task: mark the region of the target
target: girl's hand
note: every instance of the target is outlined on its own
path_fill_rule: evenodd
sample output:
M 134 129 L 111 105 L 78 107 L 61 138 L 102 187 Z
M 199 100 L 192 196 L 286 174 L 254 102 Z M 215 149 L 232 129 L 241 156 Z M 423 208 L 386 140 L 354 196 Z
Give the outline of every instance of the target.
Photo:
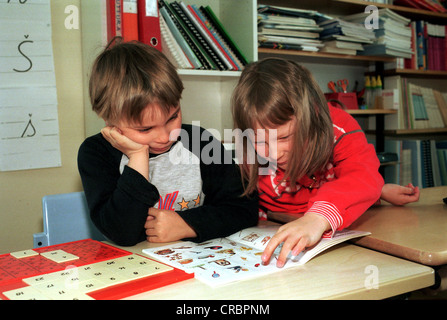
M 283 267 L 290 252 L 292 252 L 292 256 L 296 256 L 307 247 L 312 246 L 318 242 L 325 231 L 330 229 L 330 224 L 324 217 L 313 213 L 309 213 L 294 221 L 288 223 L 280 227 L 277 232 L 272 238 L 265 249 L 261 259 L 262 259 L 263 264 L 268 264 L 273 253 L 278 246 L 283 242 L 283 245 L 276 264 L 279 268 Z
M 196 232 L 174 211 L 154 208 L 150 208 L 148 212 L 148 217 L 145 224 L 147 239 L 148 242 L 153 242 L 157 243 L 174 241 L 186 238 L 193 238 L 197 237 Z
M 419 188 L 414 186 L 410 183 L 406 186 L 402 186 L 400 185 L 387 183 L 383 186 L 381 195 L 381 199 L 382 199 L 392 204 L 397 206 L 401 206 L 409 203 L 419 201 L 420 192 Z

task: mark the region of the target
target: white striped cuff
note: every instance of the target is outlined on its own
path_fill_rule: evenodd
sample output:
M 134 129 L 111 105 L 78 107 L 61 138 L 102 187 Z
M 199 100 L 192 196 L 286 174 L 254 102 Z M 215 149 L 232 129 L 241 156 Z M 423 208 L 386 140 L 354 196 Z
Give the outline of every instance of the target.
M 312 206 L 306 213 L 306 214 L 311 212 L 322 216 L 326 218 L 331 226 L 331 230 L 324 232 L 322 238 L 331 238 L 333 234 L 343 223 L 343 219 L 339 211 L 332 203 L 324 201 L 316 201 Z

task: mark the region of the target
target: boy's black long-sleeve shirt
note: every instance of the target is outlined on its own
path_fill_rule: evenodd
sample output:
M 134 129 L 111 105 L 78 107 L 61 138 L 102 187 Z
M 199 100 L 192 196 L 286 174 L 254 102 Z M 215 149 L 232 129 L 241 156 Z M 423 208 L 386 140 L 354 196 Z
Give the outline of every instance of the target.
M 214 238 L 224 237 L 237 231 L 258 224 L 258 196 L 242 197 L 243 188 L 239 170 L 235 164 L 230 164 L 232 154 L 225 150 L 221 143 L 201 128 L 189 125 L 182 125 L 180 138 L 167 153 L 159 155 L 150 155 L 149 166 L 149 181 L 138 172 L 127 166 L 128 158 L 121 152 L 113 147 L 99 134 L 87 138 L 80 147 L 78 155 L 78 166 L 92 221 L 105 236 L 117 244 L 125 246 L 133 245 L 146 239 L 144 224 L 148 216 L 149 207 L 174 210 L 195 230 L 198 238 L 188 239 L 199 242 Z

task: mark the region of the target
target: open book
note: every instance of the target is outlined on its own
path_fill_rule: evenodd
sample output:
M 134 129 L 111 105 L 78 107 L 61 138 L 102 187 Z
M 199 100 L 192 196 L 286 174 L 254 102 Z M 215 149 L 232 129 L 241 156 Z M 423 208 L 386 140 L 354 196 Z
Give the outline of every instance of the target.
M 288 261 L 282 269 L 276 267 L 276 259 L 280 251 L 280 247 L 278 247 L 271 259 L 269 265 L 262 265 L 261 256 L 268 242 L 278 229 L 278 225 L 271 226 L 260 226 L 244 229 L 227 237 L 210 240 L 202 243 L 186 242 L 185 241 L 157 248 L 146 249 L 142 252 L 162 262 L 190 273 L 194 273 L 196 278 L 211 286 L 215 286 L 276 272 L 286 268 L 302 265 L 321 252 L 337 244 L 353 238 L 369 235 L 369 232 L 345 230 L 335 232 L 332 238 L 323 238 L 314 246 L 302 252 L 296 257 L 289 256 Z

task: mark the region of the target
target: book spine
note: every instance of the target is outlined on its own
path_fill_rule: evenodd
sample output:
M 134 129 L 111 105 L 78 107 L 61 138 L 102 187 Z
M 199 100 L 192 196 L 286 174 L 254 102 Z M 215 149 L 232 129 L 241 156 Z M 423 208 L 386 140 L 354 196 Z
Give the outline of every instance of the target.
M 277 42 L 263 41 L 259 43 L 259 47 L 264 48 L 269 48 L 281 50 L 302 50 L 302 46 L 301 45 L 287 44 L 279 43 Z
M 175 1 L 170 4 L 173 9 L 179 20 L 183 23 L 184 27 L 190 35 L 197 47 L 205 58 L 210 68 L 211 69 L 227 70 L 225 67 L 215 53 L 204 39 L 186 14 L 180 6 L 178 2 Z
M 201 67 L 200 69 L 209 69 L 211 68 L 208 62 L 194 42 L 190 35 L 180 21 L 167 1 L 163 0 L 160 0 L 163 6 L 178 30 L 198 60 L 200 61 Z
M 189 69 L 193 68 L 193 66 L 175 39 L 167 25 L 163 17 L 160 17 L 160 27 L 162 43 L 162 52 L 166 54 L 168 57 L 171 56 L 173 61 L 175 61 L 178 68 Z
M 209 35 L 206 31 L 206 27 L 202 25 L 198 18 L 194 13 L 190 7 L 181 2 L 180 5 L 185 13 L 189 18 L 210 48 L 215 54 L 217 59 L 223 64 L 224 70 L 232 70 L 233 67 L 212 38 Z
M 422 160 L 422 168 L 421 168 L 423 176 L 423 188 L 432 187 L 434 187 L 433 170 L 431 155 L 431 147 L 430 140 L 423 140 L 421 143 L 422 155 L 423 159 Z
M 228 60 L 233 67 L 234 70 L 242 70 L 242 64 L 237 63 L 235 56 L 230 52 L 229 48 L 225 45 L 223 41 L 220 37 L 214 30 L 211 24 L 203 14 L 200 8 L 195 5 L 191 5 L 190 7 L 197 16 L 199 20 L 204 27 L 204 28 Z
M 147 44 L 155 48 L 160 51 L 163 51 L 161 40 L 160 19 L 160 15 L 157 3 L 157 0 L 137 0 L 138 25 L 139 39 L 140 42 Z
M 404 118 L 404 129 L 412 129 L 413 127 L 411 120 L 412 119 L 412 115 L 411 110 L 409 107 L 408 90 L 407 81 L 406 77 L 401 79 L 402 83 L 401 87 L 402 89 L 403 104 Z
M 203 69 L 203 65 L 197 57 L 189 45 L 172 19 L 172 18 L 165 6 L 160 6 L 159 10 L 165 20 L 165 21 L 177 42 L 188 57 L 190 61 L 193 65 L 195 69 Z
M 121 36 L 122 36 L 122 16 L 121 1 L 123 0 L 108 0 L 107 10 L 108 12 L 107 20 L 108 24 L 108 41 L 111 41 L 114 37 Z
M 436 12 L 437 10 L 433 7 L 428 4 L 425 0 L 412 0 L 420 6 L 420 8 L 430 11 Z
M 411 60 L 411 68 L 415 70 L 418 69 L 417 64 L 417 43 L 416 28 L 416 24 L 413 20 L 411 23 L 412 37 L 411 36 L 412 42 L 412 46 L 413 54 Z
M 124 41 L 139 40 L 138 25 L 138 17 L 137 4 L 137 0 L 122 0 L 122 21 L 123 29 L 122 33 Z
M 423 70 L 427 70 L 428 66 L 428 37 L 427 26 L 427 22 L 424 21 L 423 24 L 423 58 L 424 56 L 423 62 L 424 60 Z
M 428 23 L 427 23 L 425 27 L 426 31 L 427 47 L 427 69 L 430 70 L 436 70 L 435 59 L 434 55 L 435 53 L 435 39 L 432 33 L 432 25 Z
M 442 52 L 443 53 L 442 56 L 444 60 L 444 71 L 447 71 L 447 55 L 445 51 L 444 50 L 446 50 L 447 50 L 447 25 L 445 25 L 444 28 L 444 34 L 445 32 L 444 41 L 444 49 Z
M 426 3 L 433 8 L 433 11 L 444 13 L 446 12 L 446 9 L 441 5 L 432 0 L 425 0 Z
M 243 64 L 238 58 L 234 52 L 230 47 L 229 45 L 216 28 L 214 24 L 209 18 L 208 14 L 205 12 L 203 7 L 200 7 L 199 10 L 205 23 L 205 24 L 210 31 L 219 42 L 221 46 L 225 49 L 226 53 L 231 57 L 233 61 L 237 66 L 238 70 L 242 70 L 243 66 Z
M 245 65 L 249 62 L 247 60 L 240 49 L 230 36 L 220 21 L 214 13 L 210 6 L 205 6 L 204 10 L 208 15 L 208 17 L 212 22 L 223 37 L 243 64 L 244 65 Z
M 425 65 L 424 56 L 424 40 L 423 25 L 423 21 L 416 21 L 416 28 L 417 58 L 417 66 L 419 70 L 423 70 Z

